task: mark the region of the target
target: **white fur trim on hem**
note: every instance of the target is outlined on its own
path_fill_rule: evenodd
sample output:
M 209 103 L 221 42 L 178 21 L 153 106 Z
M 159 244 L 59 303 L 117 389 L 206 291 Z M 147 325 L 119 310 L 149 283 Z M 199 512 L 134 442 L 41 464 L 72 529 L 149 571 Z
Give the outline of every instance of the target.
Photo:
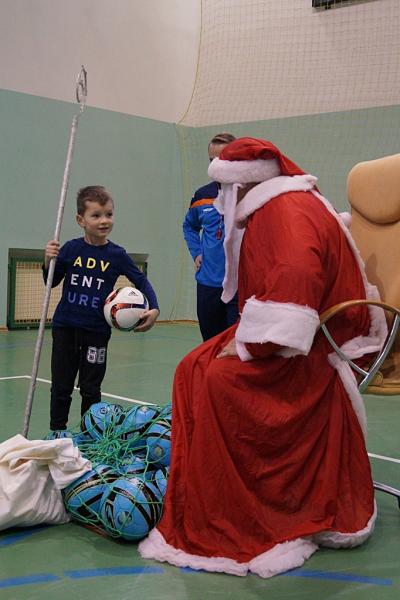
M 345 356 L 353 360 L 369 353 L 376 352 L 382 348 L 387 335 L 387 325 L 384 312 L 380 307 L 374 306 L 368 306 L 371 323 L 370 330 L 367 336 L 359 336 L 348 341 L 340 348 Z M 334 353 L 329 356 L 329 361 L 337 371 L 341 379 L 352 404 L 353 409 L 358 419 L 364 435 L 366 437 L 367 427 L 367 422 L 365 408 L 363 400 L 358 388 L 355 376 L 349 365 Z M 380 300 L 378 288 L 368 282 L 365 270 L 365 266 L 354 240 L 342 217 L 335 211 L 330 202 L 315 190 L 311 192 L 324 204 L 327 209 L 336 219 L 348 242 L 359 267 L 363 281 L 365 292 L 365 298 L 372 300 Z
M 189 567 L 196 570 L 202 570 L 214 572 L 223 572 L 234 575 L 241 576 L 245 576 L 248 571 L 248 563 L 239 563 L 232 559 L 220 557 L 205 557 L 197 555 L 192 555 L 176 548 L 167 543 L 161 533 L 155 528 L 150 532 L 149 536 L 139 543 L 138 550 L 142 557 L 146 559 L 154 559 L 163 562 L 167 562 L 179 567 Z
M 359 336 L 348 341 L 341 346 L 341 350 L 347 358 L 354 360 L 370 353 L 376 353 L 381 349 L 387 334 L 387 327 L 385 318 L 382 322 L 381 315 L 382 309 L 375 306 L 369 306 L 371 323 L 370 332 L 368 336 Z M 348 363 L 341 359 L 339 355 L 335 353 L 331 353 L 328 357 L 329 362 L 337 371 L 351 402 L 354 411 L 358 419 L 365 439 L 367 435 L 367 419 L 365 407 L 363 399 L 359 391 L 354 372 Z
M 256 557 L 249 562 L 249 570 L 253 573 L 258 575 L 263 578 L 269 578 L 280 573 L 302 566 L 307 559 L 318 549 L 318 546 L 309 539 L 299 538 L 294 540 L 278 544 L 270 550 Z
M 387 335 L 387 325 L 383 310 L 379 307 L 373 305 L 368 307 L 370 316 L 371 324 L 368 336 L 358 336 L 346 342 L 341 346 L 341 350 L 347 358 L 354 360 L 368 354 L 378 352 L 382 347 Z M 367 435 L 367 419 L 365 407 L 363 399 L 359 391 L 354 372 L 351 368 L 348 363 L 341 359 L 336 353 L 331 353 L 328 358 L 329 362 L 337 371 L 347 393 L 359 422 L 365 439 Z M 379 299 L 379 295 L 376 287 L 366 283 L 366 296 L 370 299 Z
M 195 570 L 203 570 L 211 572 L 221 572 L 244 577 L 249 571 L 263 578 L 267 578 L 301 566 L 319 547 L 309 539 L 299 538 L 295 540 L 278 544 L 270 550 L 259 555 L 247 563 L 239 563 L 232 559 L 220 557 L 205 557 L 197 555 L 191 555 L 168 544 L 160 532 L 155 528 L 150 533 L 148 537 L 139 543 L 138 549 L 142 558 L 156 560 L 169 563 L 179 567 L 189 567 Z
M 309 307 L 288 303 L 281 303 L 270 301 L 260 301 L 253 296 L 246 301 L 236 333 L 236 341 L 244 343 L 264 343 L 271 342 L 284 347 L 278 354 L 285 357 L 308 354 L 312 345 L 315 333 L 319 325 L 319 317 L 317 311 Z
M 366 541 L 370 537 L 373 532 L 377 515 L 377 506 L 374 500 L 374 511 L 365 528 L 357 532 L 351 533 L 344 533 L 336 531 L 325 531 L 318 533 L 313 536 L 313 540 L 319 545 L 331 548 L 352 548 L 360 545 Z
M 365 440 L 367 436 L 367 420 L 366 411 L 363 399 L 359 391 L 356 379 L 354 373 L 349 365 L 340 358 L 336 353 L 333 353 L 328 356 L 328 361 L 336 370 L 343 384 L 359 423 Z
M 327 209 L 336 219 L 347 240 L 354 255 L 360 270 L 364 285 L 366 298 L 370 299 L 379 300 L 380 298 L 377 287 L 368 282 L 365 270 L 365 265 L 363 260 L 351 234 L 343 219 L 335 210 L 329 201 L 315 190 L 312 190 L 313 195 L 319 199 L 324 204 Z M 382 332 L 385 327 L 385 318 L 383 310 L 377 307 L 370 307 L 370 315 L 372 320 L 375 321 L 374 327 L 382 333 Z M 376 309 L 374 318 L 371 313 L 371 309 Z
M 219 158 L 214 158 L 208 169 L 208 174 L 210 178 L 221 183 L 231 184 L 238 183 L 247 183 L 264 181 L 280 175 L 280 167 L 278 161 L 274 159 L 267 160 L 263 159 L 236 161 L 222 160 Z

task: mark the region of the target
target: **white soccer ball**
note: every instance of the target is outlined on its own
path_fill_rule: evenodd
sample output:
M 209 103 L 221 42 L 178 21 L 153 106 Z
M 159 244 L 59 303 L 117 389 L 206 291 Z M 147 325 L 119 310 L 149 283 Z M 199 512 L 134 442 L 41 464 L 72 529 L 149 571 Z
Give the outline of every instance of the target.
M 106 320 L 109 325 L 118 329 L 126 331 L 130 331 L 136 327 L 141 319 L 144 312 L 150 307 L 147 299 L 141 291 L 133 287 L 124 287 L 112 291 L 105 300 L 104 309 L 104 315 Z

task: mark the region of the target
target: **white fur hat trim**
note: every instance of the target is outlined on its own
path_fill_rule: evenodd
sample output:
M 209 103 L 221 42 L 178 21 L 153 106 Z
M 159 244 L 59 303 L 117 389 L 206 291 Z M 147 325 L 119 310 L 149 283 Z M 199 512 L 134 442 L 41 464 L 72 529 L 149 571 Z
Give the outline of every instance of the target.
M 214 180 L 223 183 L 231 184 L 236 183 L 240 183 L 261 182 L 281 175 L 279 164 L 276 159 L 271 159 L 267 160 L 263 159 L 236 161 L 222 160 L 216 157 L 211 163 L 208 169 L 208 175 Z

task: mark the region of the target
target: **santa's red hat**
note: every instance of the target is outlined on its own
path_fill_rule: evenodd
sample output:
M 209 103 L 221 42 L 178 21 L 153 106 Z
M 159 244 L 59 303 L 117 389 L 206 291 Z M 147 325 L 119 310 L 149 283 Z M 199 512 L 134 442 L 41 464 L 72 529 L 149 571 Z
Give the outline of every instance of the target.
M 208 173 L 212 179 L 222 183 L 240 183 L 261 182 L 282 175 L 290 176 L 297 175 L 303 175 L 306 173 L 280 152 L 278 148 L 270 142 L 265 140 L 248 137 L 244 137 L 235 140 L 224 147 L 219 157 L 214 159 L 209 166 Z

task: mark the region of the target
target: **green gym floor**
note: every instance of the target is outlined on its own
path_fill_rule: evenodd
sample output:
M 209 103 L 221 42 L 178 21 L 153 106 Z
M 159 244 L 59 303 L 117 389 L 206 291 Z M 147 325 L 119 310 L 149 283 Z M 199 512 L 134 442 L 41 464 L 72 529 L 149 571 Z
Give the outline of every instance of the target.
M 400 599 L 400 511 L 393 497 L 377 492 L 378 516 L 375 532 L 366 544 L 354 550 L 319 550 L 300 568 L 268 580 L 253 576 L 242 578 L 220 574 L 197 572 L 141 559 L 135 543 L 121 543 L 101 536 L 73 522 L 65 525 L 6 530 L 0 533 L 0 600 L 59 600 L 77 598 L 153 600 L 250 600 L 263 599 L 302 600 L 311 596 L 317 600 L 348 598 L 352 600 Z M 164 404 L 169 402 L 174 369 L 180 358 L 201 341 L 196 324 L 159 324 L 146 334 L 114 333 L 111 340 L 107 375 L 103 385 L 104 399 L 127 406 L 132 400 Z M 0 442 L 21 432 L 37 331 L 0 332 Z M 367 396 L 366 401 L 369 423 L 368 447 L 375 479 L 400 488 L 400 397 Z M 50 332 L 46 331 L 28 438 L 42 438 L 47 432 L 48 424 L 50 345 Z M 79 424 L 79 397 L 75 396 L 69 425 Z

